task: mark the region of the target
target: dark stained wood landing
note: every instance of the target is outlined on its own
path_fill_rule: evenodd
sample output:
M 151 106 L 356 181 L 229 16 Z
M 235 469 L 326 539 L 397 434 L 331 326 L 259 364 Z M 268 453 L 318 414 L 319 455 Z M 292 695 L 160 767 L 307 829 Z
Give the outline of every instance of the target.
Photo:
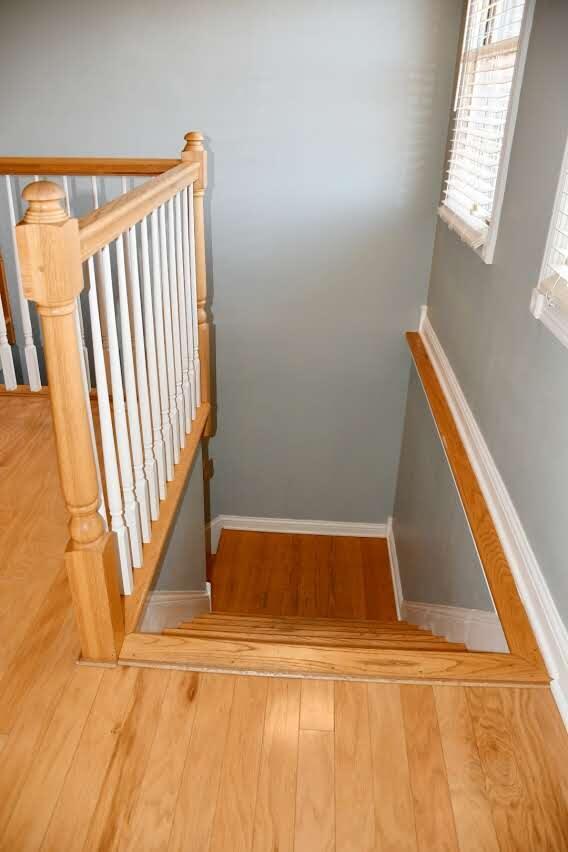
M 386 539 L 236 531 L 223 530 L 212 573 L 212 611 L 283 616 L 366 619 L 380 621 L 397 621 L 396 610 Z

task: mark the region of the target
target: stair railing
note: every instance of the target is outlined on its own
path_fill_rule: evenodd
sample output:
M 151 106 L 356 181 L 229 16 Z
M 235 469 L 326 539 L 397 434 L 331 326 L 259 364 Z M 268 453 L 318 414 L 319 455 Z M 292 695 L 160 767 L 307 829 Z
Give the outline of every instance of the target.
M 41 323 L 62 490 L 70 516 L 70 537 L 65 557 L 84 659 L 116 660 L 125 631 L 124 596 L 135 595 L 142 604 L 158 562 L 154 552 L 152 570 L 142 569 L 155 524 L 160 522 L 161 505 L 175 511 L 167 502 L 168 484 L 173 482 L 189 435 L 192 445 L 211 433 L 209 326 L 206 283 L 203 197 L 206 186 L 206 154 L 201 133 L 189 133 L 179 163 L 130 191 L 124 183 L 124 194 L 80 219 L 70 217 L 67 186 L 44 180 L 28 183 L 22 195 L 28 206 L 22 221 L 15 227 L 23 294 L 36 303 Z M 96 395 L 90 394 L 78 306 L 83 287 L 87 288 Z

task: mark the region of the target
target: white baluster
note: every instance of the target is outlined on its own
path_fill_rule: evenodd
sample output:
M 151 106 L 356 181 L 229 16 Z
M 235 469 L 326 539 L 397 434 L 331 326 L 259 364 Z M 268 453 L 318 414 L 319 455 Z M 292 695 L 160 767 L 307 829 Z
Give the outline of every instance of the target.
M 175 222 L 176 230 L 175 235 L 176 253 L 177 286 L 179 305 L 178 303 L 182 369 L 182 386 L 184 402 L 185 424 L 185 429 L 188 434 L 191 432 L 192 414 L 191 391 L 189 377 L 189 364 L 186 307 L 184 266 L 183 257 L 182 221 L 181 208 L 181 193 L 177 193 L 175 197 Z
M 124 387 L 127 405 L 127 410 L 135 484 L 135 491 L 140 513 L 142 536 L 143 542 L 149 542 L 151 538 L 151 530 L 149 504 L 149 490 L 144 471 L 144 463 L 138 402 L 138 397 L 131 335 L 127 280 L 127 272 L 125 262 L 125 256 L 128 251 L 127 236 L 123 234 L 116 241 L 116 249 L 121 337 L 121 350 L 124 373 Z
M 103 311 L 99 314 L 101 326 L 102 341 L 106 373 L 110 377 L 110 361 L 108 333 L 106 319 L 106 311 Z M 100 252 L 95 255 L 96 286 L 98 287 L 98 300 L 101 305 L 105 305 L 104 286 L 104 272 L 102 266 L 102 255 Z M 92 176 L 91 181 L 92 197 L 94 209 L 98 209 L 99 205 L 98 186 L 96 177 Z
M 165 210 L 163 204 L 159 209 L 162 283 L 164 334 L 165 339 L 168 381 L 170 412 L 170 420 L 172 427 L 174 462 L 178 463 L 180 455 L 180 433 L 179 420 L 176 402 L 176 392 L 173 338 L 169 277 L 168 255 L 166 233 Z
M 154 320 L 155 324 L 159 381 L 162 422 L 162 431 L 165 449 L 166 465 L 166 475 L 168 482 L 174 479 L 173 459 L 173 427 L 170 419 L 169 398 L 169 391 L 163 312 L 161 260 L 161 248 L 160 244 L 158 211 L 154 210 L 151 215 L 152 255 L 152 263 Z
M 192 309 L 192 283 L 189 234 L 188 197 L 187 190 L 181 193 L 182 199 L 182 226 L 183 248 L 183 264 L 185 284 L 185 303 L 188 361 L 188 368 L 190 388 L 191 410 L 191 417 L 193 421 L 196 416 L 196 380 L 194 354 L 193 318 Z
M 153 430 L 153 450 L 157 465 L 157 475 L 160 499 L 166 499 L 166 481 L 165 448 L 163 438 L 160 405 L 160 397 L 156 348 L 155 327 L 154 323 L 149 251 L 147 217 L 145 217 L 140 224 L 141 234 L 141 243 L 144 323 L 150 404 Z
M 157 464 L 153 449 L 153 436 L 146 361 L 146 355 L 140 286 L 136 232 L 136 228 L 132 227 L 129 231 L 129 248 L 131 279 L 131 299 L 134 330 L 136 371 L 137 377 L 144 456 L 144 470 L 148 484 L 150 503 L 150 513 L 152 520 L 157 520 L 159 516 L 159 501 Z
M 16 220 L 10 175 L 5 176 L 7 189 L 10 225 L 14 255 L 20 312 L 24 337 L 24 353 L 29 387 L 33 391 L 41 390 L 41 380 L 36 347 L 34 341 L 28 300 L 24 297 L 15 232 Z
M 111 527 L 116 537 L 118 555 L 123 594 L 130 595 L 133 591 L 132 560 L 128 531 L 124 522 L 122 501 L 110 403 L 99 313 L 95 269 L 93 258 L 88 259 L 89 303 L 98 406 L 104 464 L 106 488 L 111 519 Z
M 6 324 L 2 305 L 0 301 L 0 365 L 2 369 L 3 377 L 6 390 L 13 390 L 17 388 L 17 383 L 11 347 L 8 341 Z
M 77 296 L 77 312 L 79 320 L 80 334 L 87 385 L 90 389 L 92 385 L 90 373 L 89 355 L 86 343 L 81 297 Z M 67 176 L 63 176 L 63 183 L 66 201 L 67 212 L 70 217 L 72 216 L 68 178 Z
M 103 277 L 102 285 L 108 334 L 110 370 L 112 393 L 112 402 L 124 503 L 124 515 L 129 532 L 133 567 L 142 566 L 142 544 L 139 509 L 134 494 L 134 482 L 130 450 L 129 436 L 123 388 L 115 310 L 109 245 L 102 248 L 102 262 L 101 266 Z
M 167 203 L 168 211 L 168 256 L 170 291 L 170 303 L 172 323 L 175 379 L 176 385 L 176 405 L 178 421 L 180 447 L 185 447 L 185 408 L 183 392 L 183 384 L 182 363 L 180 339 L 179 301 L 178 292 L 178 278 L 176 256 L 174 209 L 174 202 L 171 198 Z
M 191 285 L 193 329 L 194 355 L 196 390 L 196 404 L 198 408 L 201 404 L 201 386 L 200 367 L 199 346 L 198 323 L 197 300 L 196 267 L 195 233 L 193 205 L 193 183 L 188 186 L 188 198 L 190 249 Z

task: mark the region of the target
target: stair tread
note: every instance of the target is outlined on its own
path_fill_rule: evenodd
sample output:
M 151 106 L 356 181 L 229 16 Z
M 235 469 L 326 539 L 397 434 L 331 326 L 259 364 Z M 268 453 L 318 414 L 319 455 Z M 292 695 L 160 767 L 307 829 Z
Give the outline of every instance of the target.
M 302 627 L 324 627 L 335 626 L 341 628 L 349 628 L 369 630 L 381 629 L 390 630 L 398 630 L 402 628 L 414 631 L 422 632 L 422 628 L 403 621 L 387 621 L 360 619 L 334 618 L 294 616 L 279 616 L 244 613 L 227 613 L 214 611 L 209 613 L 203 613 L 196 617 L 193 621 L 205 619 L 226 623 L 239 622 L 252 622 L 278 624 Z
M 387 639 L 408 638 L 417 641 L 439 641 L 446 638 L 434 636 L 430 631 L 413 631 L 402 628 L 395 630 L 339 628 L 334 626 L 324 627 L 290 627 L 286 625 L 275 625 L 270 623 L 250 622 L 246 621 L 226 623 L 202 620 L 196 623 L 196 620 L 181 623 L 176 626 L 180 629 L 190 630 L 194 633 L 200 633 L 223 632 L 228 634 L 245 632 L 264 633 L 289 637 L 294 636 L 311 638 L 320 636 L 327 637 L 370 639 Z
M 335 633 L 327 636 L 302 634 L 287 634 L 275 631 L 244 630 L 240 632 L 217 629 L 194 631 L 190 628 L 168 628 L 162 631 L 164 635 L 181 636 L 204 640 L 229 640 L 237 642 L 251 642 L 285 644 L 295 644 L 318 647 L 382 648 L 424 650 L 467 651 L 465 645 L 431 637 L 402 636 L 374 635 L 368 638 L 356 637 Z

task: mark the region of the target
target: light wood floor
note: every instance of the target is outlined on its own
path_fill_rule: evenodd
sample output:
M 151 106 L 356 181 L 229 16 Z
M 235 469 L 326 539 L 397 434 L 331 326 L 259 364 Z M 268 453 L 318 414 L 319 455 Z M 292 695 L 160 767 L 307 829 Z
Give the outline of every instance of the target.
M 224 530 L 211 574 L 213 611 L 270 615 L 396 621 L 396 609 L 386 539 L 296 534 L 265 533 Z
M 6 401 L 0 397 L 0 575 L 2 598 L 0 645 L 3 672 L 0 681 L 0 850 L 188 850 L 230 852 L 381 850 L 435 852 L 442 850 L 508 850 L 564 852 L 568 847 L 568 740 L 548 689 L 463 688 L 258 678 L 130 668 L 100 669 L 75 666 L 78 647 L 60 555 L 66 538 L 64 511 L 59 495 L 46 401 Z

